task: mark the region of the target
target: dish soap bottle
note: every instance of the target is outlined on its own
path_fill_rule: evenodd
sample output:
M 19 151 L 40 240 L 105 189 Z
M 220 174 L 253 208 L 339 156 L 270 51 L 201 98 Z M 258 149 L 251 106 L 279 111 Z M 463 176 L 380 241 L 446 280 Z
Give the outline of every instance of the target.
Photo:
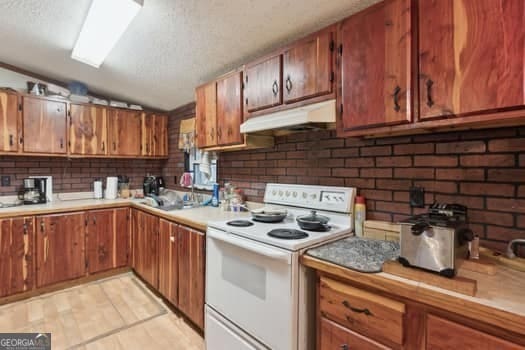
M 215 183 L 214 185 L 213 183 L 213 193 L 211 201 L 211 205 L 214 207 L 218 207 L 219 205 L 219 184 Z
M 355 235 L 359 237 L 363 237 L 363 230 L 364 222 L 366 219 L 366 210 L 365 197 L 361 196 L 356 196 L 355 199 L 355 206 L 354 211 L 355 223 L 354 227 Z

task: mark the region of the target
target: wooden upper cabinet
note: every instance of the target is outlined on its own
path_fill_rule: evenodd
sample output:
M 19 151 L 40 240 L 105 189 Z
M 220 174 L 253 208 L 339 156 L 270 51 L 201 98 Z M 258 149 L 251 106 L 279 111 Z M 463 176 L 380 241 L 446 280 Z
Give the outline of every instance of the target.
M 141 155 L 141 116 L 139 111 L 111 108 L 109 111 L 109 150 L 111 155 L 122 156 L 137 156 Z
M 70 118 L 69 137 L 70 153 L 76 155 L 107 155 L 107 132 L 108 128 L 107 123 L 107 119 L 108 109 L 104 107 L 72 104 L 70 106 Z
M 2 297 L 25 291 L 32 290 L 34 274 L 33 267 L 33 245 L 34 239 L 33 218 L 22 218 L 14 218 L 0 219 L 0 281 L 0 297 Z
M 346 19 L 340 24 L 339 35 L 341 46 L 341 69 L 339 77 L 342 90 L 338 97 L 340 118 L 338 130 L 343 133 L 349 130 L 368 127 L 390 125 L 410 122 L 412 113 L 411 104 L 411 8 L 411 0 L 386 0 Z
M 454 115 L 459 116 L 523 105 L 525 97 L 524 89 L 525 61 L 525 2 L 521 0 L 419 0 L 419 57 L 420 119 L 425 120 L 431 118 Z
M 85 215 L 82 211 L 81 213 L 66 213 L 37 216 L 36 219 L 37 230 L 36 237 L 36 286 L 40 287 L 84 276 L 86 272 L 85 265 Z
M 283 87 L 284 103 L 291 103 L 317 96 L 331 93 L 334 78 L 334 74 L 332 66 L 333 62 L 334 38 L 335 37 L 334 26 L 328 29 L 320 32 L 306 38 L 286 50 L 283 54 Z
M 242 72 L 237 72 L 223 78 L 217 82 L 217 145 L 230 145 L 243 143 L 244 139 L 240 132 L 240 125 L 243 121 L 242 98 Z
M 196 137 L 197 147 L 202 148 L 209 147 L 217 145 L 217 88 L 215 81 L 196 88 Z
M 282 85 L 282 56 L 280 54 L 246 66 L 244 72 L 244 81 L 245 85 L 244 90 L 245 115 L 254 112 L 276 106 L 281 105 L 283 100 Z
M 66 103 L 34 97 L 23 96 L 23 151 L 27 153 L 66 154 L 67 150 L 66 145 L 67 124 Z
M 141 120 L 142 118 L 142 145 L 141 147 L 143 156 L 156 157 L 167 157 L 168 153 L 168 117 L 164 115 L 149 113 L 142 113 Z
M 18 96 L 15 92 L 0 90 L 0 152 L 18 152 L 19 136 L 19 128 L 18 130 L 19 123 Z

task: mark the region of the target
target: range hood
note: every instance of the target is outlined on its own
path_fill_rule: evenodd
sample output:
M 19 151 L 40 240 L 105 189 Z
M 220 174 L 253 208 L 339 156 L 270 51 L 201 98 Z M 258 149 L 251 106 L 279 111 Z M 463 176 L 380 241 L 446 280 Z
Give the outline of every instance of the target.
M 336 105 L 335 100 L 331 100 L 313 104 L 284 111 L 277 112 L 250 118 L 240 126 L 241 133 L 254 133 L 272 131 L 275 133 L 284 132 L 292 132 L 321 129 L 331 129 L 335 127 L 336 117 Z

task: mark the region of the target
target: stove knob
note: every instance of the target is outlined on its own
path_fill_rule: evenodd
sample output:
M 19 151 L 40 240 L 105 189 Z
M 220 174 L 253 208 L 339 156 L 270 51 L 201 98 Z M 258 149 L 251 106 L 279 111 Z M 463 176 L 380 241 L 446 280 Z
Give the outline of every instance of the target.
M 283 191 L 279 191 L 279 196 L 283 196 Z
M 290 196 L 290 192 L 289 191 L 285 191 L 287 192 L 285 193 L 288 198 Z
M 342 202 L 344 201 L 344 199 L 341 195 L 339 198 L 338 196 L 338 200 Z
M 294 190 L 293 195 L 294 198 L 297 197 L 297 192 L 295 191 Z
M 275 190 L 274 191 L 273 189 L 272 194 L 274 197 L 277 193 L 277 191 Z
M 308 195 L 306 194 L 308 193 L 304 192 L 303 191 L 302 196 L 305 200 L 306 199 Z
M 311 194 L 311 198 L 315 200 L 316 198 L 317 200 L 317 194 Z

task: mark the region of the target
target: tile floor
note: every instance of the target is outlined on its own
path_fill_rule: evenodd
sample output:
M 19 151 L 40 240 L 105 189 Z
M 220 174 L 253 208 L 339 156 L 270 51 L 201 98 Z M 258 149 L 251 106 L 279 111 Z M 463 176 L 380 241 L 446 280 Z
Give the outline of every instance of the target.
M 170 310 L 131 273 L 121 275 L 14 303 L 0 306 L 0 332 L 52 332 L 52 349 L 79 349 L 83 350 L 114 349 L 166 349 L 197 350 L 204 349 L 204 342 L 201 336 L 182 319 Z

